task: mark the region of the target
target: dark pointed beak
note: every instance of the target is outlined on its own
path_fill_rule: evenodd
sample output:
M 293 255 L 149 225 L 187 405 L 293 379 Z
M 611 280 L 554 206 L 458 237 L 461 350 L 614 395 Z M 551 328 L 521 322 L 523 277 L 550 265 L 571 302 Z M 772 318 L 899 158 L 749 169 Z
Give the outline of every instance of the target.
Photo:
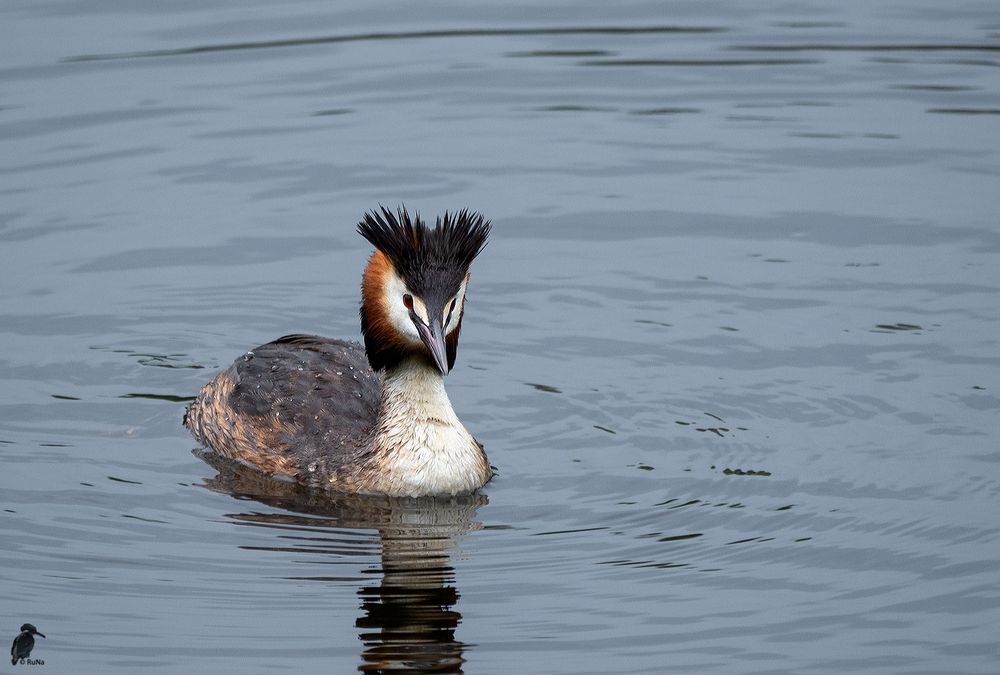
M 435 363 L 443 375 L 447 375 L 449 370 L 445 339 L 441 319 L 441 312 L 432 313 L 431 325 L 429 327 L 425 325 L 418 319 L 414 321 L 421 338 L 425 345 L 431 353 Z
M 47 637 L 45 635 L 40 633 L 40 632 L 35 631 L 34 634 L 39 636 L 43 638 Z

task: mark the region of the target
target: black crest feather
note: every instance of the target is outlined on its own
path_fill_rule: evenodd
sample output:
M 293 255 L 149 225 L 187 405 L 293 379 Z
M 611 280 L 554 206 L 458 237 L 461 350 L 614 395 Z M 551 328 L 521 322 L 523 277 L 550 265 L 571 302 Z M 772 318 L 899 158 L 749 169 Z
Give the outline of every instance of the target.
M 371 210 L 358 225 L 358 232 L 374 246 L 388 257 L 397 271 L 413 292 L 423 294 L 437 290 L 447 293 L 455 293 L 473 261 L 486 245 L 492 224 L 479 213 L 465 209 L 438 217 L 433 228 L 427 226 L 417 213 L 412 216 L 401 206 L 395 214 L 381 205 L 379 211 Z

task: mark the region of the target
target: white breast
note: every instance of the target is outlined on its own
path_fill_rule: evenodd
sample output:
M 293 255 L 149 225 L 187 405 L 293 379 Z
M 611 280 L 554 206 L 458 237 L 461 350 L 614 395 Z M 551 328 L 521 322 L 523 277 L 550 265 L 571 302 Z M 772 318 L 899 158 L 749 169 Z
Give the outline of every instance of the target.
M 416 496 L 433 494 L 446 495 L 469 492 L 483 485 L 490 477 L 489 465 L 481 449 L 456 415 L 445 390 L 442 376 L 433 367 L 418 360 L 406 362 L 387 374 L 383 386 L 383 399 L 374 441 L 379 449 L 380 460 L 387 463 L 384 474 L 387 484 L 384 491 L 390 494 Z

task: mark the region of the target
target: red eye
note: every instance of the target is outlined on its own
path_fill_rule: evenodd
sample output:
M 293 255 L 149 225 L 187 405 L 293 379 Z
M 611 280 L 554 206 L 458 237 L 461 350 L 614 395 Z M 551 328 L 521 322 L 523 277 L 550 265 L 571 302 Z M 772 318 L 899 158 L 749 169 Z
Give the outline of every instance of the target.
M 409 310 L 413 310 L 413 297 L 409 294 L 403 294 L 403 300 L 405 307 Z

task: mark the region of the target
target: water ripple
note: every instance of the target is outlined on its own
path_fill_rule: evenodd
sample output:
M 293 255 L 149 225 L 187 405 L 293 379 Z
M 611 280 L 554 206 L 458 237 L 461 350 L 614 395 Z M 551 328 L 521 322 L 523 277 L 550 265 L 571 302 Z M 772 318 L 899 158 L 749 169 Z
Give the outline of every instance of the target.
M 709 26 L 686 26 L 664 25 L 658 26 L 637 25 L 633 26 L 561 26 L 526 28 L 475 28 L 361 33 L 250 42 L 204 45 L 174 49 L 83 55 L 67 57 L 61 60 L 68 62 L 103 61 L 126 59 L 171 57 L 220 52 L 283 48 L 354 42 L 427 39 L 434 40 L 474 37 L 554 36 L 563 35 L 631 35 L 654 34 L 699 34 L 723 32 L 725 28 Z

